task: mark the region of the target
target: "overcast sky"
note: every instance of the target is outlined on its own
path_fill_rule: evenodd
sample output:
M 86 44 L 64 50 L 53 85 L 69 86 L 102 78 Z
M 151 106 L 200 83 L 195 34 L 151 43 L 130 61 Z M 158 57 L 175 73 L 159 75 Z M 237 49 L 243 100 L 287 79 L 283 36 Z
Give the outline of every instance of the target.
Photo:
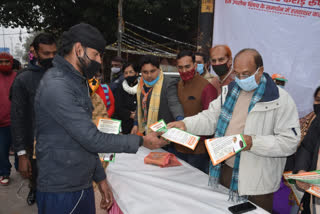
M 0 26 L 0 47 L 6 47 L 10 49 L 10 54 L 12 54 L 15 58 L 15 54 L 14 52 L 16 45 L 20 46 L 22 49 L 22 45 L 25 41 L 29 34 L 25 33 L 28 31 L 26 29 L 20 28 L 14 28 L 16 29 L 9 28 L 5 28 L 2 26 Z M 21 31 L 21 41 L 20 43 L 19 37 L 20 29 Z M 13 47 L 13 51 L 12 49 Z

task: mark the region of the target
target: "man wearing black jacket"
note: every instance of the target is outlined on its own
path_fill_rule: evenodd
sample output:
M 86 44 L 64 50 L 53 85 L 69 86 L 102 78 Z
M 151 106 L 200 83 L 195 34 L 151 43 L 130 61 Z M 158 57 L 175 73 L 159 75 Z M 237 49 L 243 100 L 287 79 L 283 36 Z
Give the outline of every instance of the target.
M 29 178 L 30 182 L 29 187 L 31 188 L 27 198 L 27 203 L 30 205 L 34 204 L 36 193 L 36 185 L 37 169 L 36 160 L 34 156 L 34 142 L 35 138 L 34 133 L 35 133 L 34 116 L 34 98 L 41 79 L 48 68 L 52 67 L 52 61 L 57 51 L 55 38 L 50 34 L 41 33 L 34 38 L 33 44 L 37 61 L 35 64 L 29 63 L 28 67 L 20 72 L 13 83 L 11 90 L 11 99 L 12 103 L 11 108 L 11 118 L 12 124 L 11 129 L 14 148 L 19 157 L 19 171 L 24 178 Z
M 87 80 L 93 78 L 100 69 L 106 42 L 98 29 L 88 24 L 81 23 L 72 27 L 62 35 L 60 51 L 53 61 L 53 67 L 44 76 L 41 81 L 35 97 L 36 139 L 37 139 L 36 152 L 38 168 L 37 189 L 37 205 L 39 214 L 74 213 L 80 214 L 95 213 L 95 206 L 92 182 L 96 181 L 102 197 L 100 204 L 101 209 L 109 209 L 112 204 L 112 195 L 106 180 L 106 175 L 99 158 L 98 153 L 135 153 L 142 145 L 150 149 L 157 149 L 167 144 L 164 140 L 157 137 L 162 134 L 154 132 L 142 137 L 134 135 L 117 135 L 100 132 L 92 121 L 92 115 L 93 107 L 91 102 Z

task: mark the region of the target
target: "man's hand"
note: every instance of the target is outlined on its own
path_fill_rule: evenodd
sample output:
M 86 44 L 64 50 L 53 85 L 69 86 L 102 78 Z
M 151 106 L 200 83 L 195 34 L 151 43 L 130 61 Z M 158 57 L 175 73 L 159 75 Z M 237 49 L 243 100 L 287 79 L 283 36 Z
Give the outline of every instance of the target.
M 134 110 L 133 112 L 131 111 L 130 117 L 131 119 L 135 119 L 136 112 Z
M 247 146 L 243 149 L 244 151 L 249 150 L 251 149 L 252 145 L 252 137 L 247 135 L 243 135 L 244 140 Z
M 30 161 L 27 156 L 28 155 L 23 155 L 19 156 L 19 164 L 18 168 L 21 175 L 25 178 L 30 178 L 32 174 L 32 170 Z
M 177 122 L 172 122 L 167 125 L 168 130 L 170 128 L 176 128 L 180 129 L 184 131 L 186 131 L 186 127 L 184 122 L 182 121 L 175 121 Z
M 100 204 L 101 209 L 108 210 L 110 209 L 113 203 L 113 196 L 112 192 L 109 187 L 106 180 L 104 179 L 98 183 L 99 190 L 101 194 L 102 198 Z
M 138 126 L 137 125 L 133 126 L 133 127 L 130 134 L 136 135 L 138 131 Z
M 168 144 L 163 138 L 159 138 L 157 137 L 163 134 L 163 132 L 152 132 L 143 137 L 143 146 L 151 150 L 160 148 Z
M 296 185 L 301 189 L 305 191 L 311 187 L 311 184 L 299 181 L 296 180 Z M 304 170 L 301 170 L 297 173 L 300 174 L 298 173 L 303 173 L 307 171 Z

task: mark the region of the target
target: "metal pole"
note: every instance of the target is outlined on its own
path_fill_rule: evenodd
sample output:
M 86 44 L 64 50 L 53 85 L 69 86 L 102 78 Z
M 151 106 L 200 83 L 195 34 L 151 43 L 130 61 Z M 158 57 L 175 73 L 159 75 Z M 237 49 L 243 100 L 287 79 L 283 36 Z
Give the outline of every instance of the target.
M 12 37 L 10 37 L 11 43 L 11 52 L 10 50 L 12 56 L 13 54 L 13 44 Z
M 4 43 L 3 47 L 5 48 L 6 47 L 5 42 L 5 36 L 4 31 L 4 27 L 2 25 L 3 38 L 3 45 Z
M 122 11 L 123 0 L 119 0 L 118 5 L 118 45 L 117 56 L 121 56 L 121 45 L 122 41 L 123 25 L 123 9 Z
M 197 46 L 197 51 L 202 52 L 206 54 L 208 54 L 210 49 L 212 45 L 213 30 L 214 16 L 214 10 L 215 0 L 200 0 L 199 11 L 198 29 Z

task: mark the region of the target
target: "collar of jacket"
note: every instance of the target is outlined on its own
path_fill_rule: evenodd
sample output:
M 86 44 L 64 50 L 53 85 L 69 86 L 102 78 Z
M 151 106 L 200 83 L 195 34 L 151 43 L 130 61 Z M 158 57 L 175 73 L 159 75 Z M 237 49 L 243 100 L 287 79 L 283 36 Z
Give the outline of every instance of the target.
M 56 67 L 65 72 L 68 72 L 72 74 L 72 76 L 73 76 L 80 79 L 81 80 L 86 81 L 86 78 L 78 71 L 74 68 L 72 64 L 71 64 L 61 56 L 57 54 L 54 58 L 53 60 L 53 64 L 55 68 Z
M 33 65 L 30 61 L 27 67 L 27 70 L 29 70 L 37 72 L 45 72 L 46 70 L 38 65 L 34 64 Z
M 277 86 L 269 75 L 270 74 L 264 73 L 263 74 L 267 80 L 266 85 L 266 89 L 263 96 L 259 102 L 268 102 L 273 101 L 279 98 L 279 90 Z M 228 85 L 228 92 L 231 92 L 232 90 L 232 89 L 236 83 L 235 80 Z

